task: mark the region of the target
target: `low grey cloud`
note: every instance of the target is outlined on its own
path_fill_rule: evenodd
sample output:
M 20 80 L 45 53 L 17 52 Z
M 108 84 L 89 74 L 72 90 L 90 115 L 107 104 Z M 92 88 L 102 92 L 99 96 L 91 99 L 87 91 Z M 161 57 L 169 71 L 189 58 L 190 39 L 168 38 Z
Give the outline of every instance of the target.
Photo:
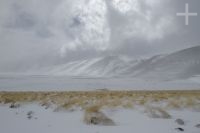
M 190 9 L 192 12 L 196 12 L 200 14 L 198 6 L 200 4 L 199 0 L 113 0 L 76 0 L 72 1 L 68 0 L 45 0 L 41 1 L 37 0 L 22 0 L 18 1 L 12 0 L 0 0 L 0 71 L 3 72 L 18 71 L 62 63 L 72 60 L 77 60 L 83 58 L 90 58 L 96 56 L 108 54 L 127 55 L 135 58 L 169 52 L 188 47 L 198 45 L 200 41 L 199 37 L 200 31 L 199 25 L 200 21 L 199 16 L 195 17 L 190 17 L 190 26 L 184 26 L 184 17 L 177 17 L 176 12 L 184 12 L 185 3 L 189 3 Z

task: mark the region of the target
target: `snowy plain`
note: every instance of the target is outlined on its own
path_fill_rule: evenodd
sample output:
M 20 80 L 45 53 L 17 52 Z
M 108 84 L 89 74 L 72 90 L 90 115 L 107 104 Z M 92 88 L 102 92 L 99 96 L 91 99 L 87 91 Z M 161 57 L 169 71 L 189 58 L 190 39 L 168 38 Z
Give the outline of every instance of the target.
M 73 91 L 71 90 L 76 91 L 95 90 L 99 89 L 120 90 L 122 89 L 125 90 L 175 90 L 179 89 L 184 90 L 195 90 L 200 88 L 200 77 L 194 77 L 186 80 L 182 80 L 164 81 L 163 80 L 159 81 L 139 79 L 129 78 L 105 78 L 101 77 L 97 78 L 83 77 L 78 77 L 56 76 L 51 76 L 29 75 L 23 75 L 7 76 L 3 75 L 5 76 L 0 76 L 0 91 Z
M 26 133 L 60 133 L 123 133 L 121 132 L 131 133 L 135 132 L 142 133 L 174 133 L 181 132 L 175 129 L 178 128 L 183 128 L 185 133 L 200 133 L 200 128 L 194 126 L 200 123 L 200 117 L 199 113 L 191 110 L 174 110 L 168 111 L 172 117 L 171 119 L 160 119 L 150 118 L 139 109 L 125 109 L 117 108 L 113 110 L 105 110 L 106 114 L 115 121 L 116 125 L 114 126 L 105 126 L 91 125 L 87 125 L 83 123 L 83 111 L 78 110 L 71 112 L 66 111 L 54 112 L 52 108 L 46 109 L 42 107 L 35 103 L 33 104 L 23 104 L 20 108 L 12 109 L 7 105 L 0 105 L 0 128 L 2 133 L 11 133 L 15 132 Z M 179 118 L 185 120 L 185 125 L 180 126 L 174 121 Z M 31 111 L 33 112 L 31 120 L 27 117 L 27 113 Z
M 135 132 L 142 133 L 175 133 L 179 132 L 190 133 L 200 133 L 200 128 L 195 127 L 195 125 L 200 124 L 200 112 L 188 109 L 174 110 L 168 110 L 167 112 L 172 116 L 170 119 L 156 118 L 152 118 L 145 114 L 143 108 L 137 107 L 139 108 L 129 109 L 120 108 L 104 110 L 105 114 L 110 118 L 117 124 L 114 126 L 88 125 L 83 122 L 84 110 L 79 109 L 74 111 L 61 111 L 55 112 L 53 107 L 46 109 L 37 103 L 24 103 L 26 104 L 21 104 L 19 108 L 9 108 L 10 104 L 0 104 L 0 129 L 2 133 L 11 133 L 15 132 L 26 133 L 73 133 L 123 133 L 121 132 L 131 133 Z M 129 78 L 99 78 L 73 77 L 59 77 L 39 76 L 33 75 L 35 76 L 2 76 L 0 79 L 0 91 L 73 91 L 93 91 L 101 89 L 116 90 L 120 90 L 124 88 L 123 90 L 160 90 L 162 87 L 162 90 L 179 90 L 177 89 L 186 90 L 191 89 L 196 90 L 200 89 L 199 76 L 187 80 L 167 81 L 158 82 L 150 81 L 146 81 L 137 79 Z M 174 121 L 177 119 L 181 119 L 185 121 L 185 125 L 179 125 Z M 27 114 L 32 110 L 33 113 L 30 120 Z M 184 131 L 180 131 L 176 128 L 184 129 Z

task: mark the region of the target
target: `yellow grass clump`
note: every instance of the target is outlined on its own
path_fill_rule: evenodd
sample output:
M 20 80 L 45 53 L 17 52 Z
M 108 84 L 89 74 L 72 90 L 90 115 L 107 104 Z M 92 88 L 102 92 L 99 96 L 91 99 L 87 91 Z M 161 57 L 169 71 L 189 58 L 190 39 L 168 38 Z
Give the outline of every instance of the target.
M 98 109 L 98 110 L 103 107 L 116 107 L 120 106 L 126 108 L 133 108 L 135 104 L 136 105 L 140 105 L 143 106 L 150 103 L 158 103 L 164 101 L 166 102 L 166 105 L 162 108 L 168 109 L 173 108 L 177 109 L 182 108 L 190 108 L 194 106 L 198 108 L 199 103 L 200 99 L 200 91 L 196 90 L 193 90 L 189 91 L 88 91 L 54 92 L 0 92 L 0 103 L 8 104 L 9 103 L 32 102 L 37 102 L 41 103 L 41 105 L 45 104 L 47 105 L 52 104 L 68 109 L 73 107 L 74 106 L 78 106 L 85 110 L 93 110 Z

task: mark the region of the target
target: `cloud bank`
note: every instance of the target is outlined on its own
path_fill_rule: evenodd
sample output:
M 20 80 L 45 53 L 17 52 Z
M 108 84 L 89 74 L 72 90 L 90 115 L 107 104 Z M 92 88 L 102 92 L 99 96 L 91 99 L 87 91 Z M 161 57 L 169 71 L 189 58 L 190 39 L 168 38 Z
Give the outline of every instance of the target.
M 190 26 L 185 27 L 183 22 L 184 18 L 178 18 L 175 13 L 184 11 L 184 5 L 186 0 L 181 1 L 179 0 L 72 0 L 74 1 L 68 0 L 18 0 L 0 0 L 0 72 L 11 71 L 22 71 L 28 69 L 68 62 L 70 60 L 76 60 L 82 58 L 88 58 L 100 55 L 111 54 L 124 54 L 134 57 L 151 55 L 185 47 L 196 45 L 199 41 L 198 32 L 199 34 L 199 28 L 195 28 L 198 26 L 199 18 L 192 18 Z M 200 10 L 196 6 L 200 2 L 197 0 L 191 0 L 190 5 L 192 10 L 197 12 Z

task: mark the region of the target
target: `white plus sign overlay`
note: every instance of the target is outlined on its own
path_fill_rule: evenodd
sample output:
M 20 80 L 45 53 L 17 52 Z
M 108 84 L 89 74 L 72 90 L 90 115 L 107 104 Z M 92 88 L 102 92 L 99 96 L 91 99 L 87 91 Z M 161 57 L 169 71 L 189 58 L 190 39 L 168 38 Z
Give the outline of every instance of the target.
M 199 14 L 195 13 L 190 13 L 189 10 L 189 5 L 187 2 L 185 5 L 185 11 L 186 9 L 185 13 L 177 13 L 177 16 L 184 16 L 185 18 L 185 25 L 189 25 L 189 17 L 192 16 L 196 16 Z

